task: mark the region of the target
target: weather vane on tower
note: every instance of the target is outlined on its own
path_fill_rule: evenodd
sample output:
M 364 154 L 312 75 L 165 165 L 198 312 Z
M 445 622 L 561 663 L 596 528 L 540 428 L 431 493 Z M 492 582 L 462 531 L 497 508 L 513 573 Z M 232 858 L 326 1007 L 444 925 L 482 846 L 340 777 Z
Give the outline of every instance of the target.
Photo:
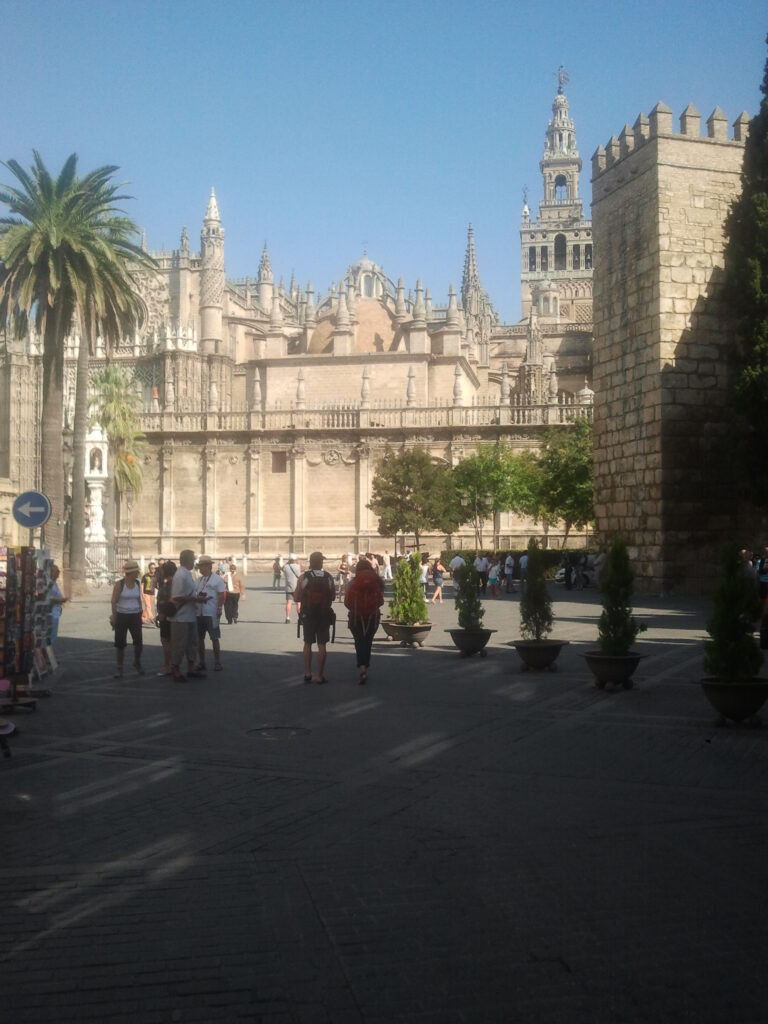
M 563 94 L 563 87 L 569 83 L 569 76 L 563 65 L 559 65 L 557 73 L 558 85 L 558 94 Z

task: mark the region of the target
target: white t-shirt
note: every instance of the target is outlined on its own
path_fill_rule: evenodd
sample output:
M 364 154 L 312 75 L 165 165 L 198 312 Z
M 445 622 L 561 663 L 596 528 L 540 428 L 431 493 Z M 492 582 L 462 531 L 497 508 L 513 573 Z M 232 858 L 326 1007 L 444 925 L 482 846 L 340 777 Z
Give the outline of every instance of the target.
M 457 569 L 466 565 L 465 560 L 461 556 L 457 555 L 449 562 L 449 567 L 452 573 Z
M 429 567 L 428 563 L 422 563 L 420 567 L 420 582 L 423 584 L 428 583 Z
M 201 576 L 197 583 L 196 592 L 201 595 L 204 591 L 207 596 L 205 603 L 200 602 L 197 606 L 197 615 L 202 616 L 209 616 L 213 618 L 217 616 L 220 605 L 218 594 L 226 594 L 226 583 L 223 578 L 216 573 L 206 576 Z
M 483 556 L 478 556 L 474 561 L 474 566 L 478 572 L 484 572 L 488 570 L 489 564 L 487 557 Z
M 514 571 L 514 566 L 515 562 L 514 558 L 511 554 L 506 557 L 504 568 L 505 575 L 512 575 Z
M 197 592 L 196 582 L 190 571 L 181 565 L 172 578 L 171 598 L 182 597 L 193 597 Z M 197 609 L 194 603 L 190 602 L 178 606 L 177 612 L 172 621 L 191 623 L 196 621 Z

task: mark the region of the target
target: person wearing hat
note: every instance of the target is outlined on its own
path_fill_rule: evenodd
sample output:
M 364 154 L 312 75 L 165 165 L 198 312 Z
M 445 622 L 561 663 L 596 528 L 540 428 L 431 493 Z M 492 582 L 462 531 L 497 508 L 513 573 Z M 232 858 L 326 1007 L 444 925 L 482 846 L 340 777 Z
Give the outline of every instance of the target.
M 283 567 L 283 573 L 285 581 L 285 623 L 289 623 L 293 598 L 301 576 L 301 566 L 294 553 L 290 553 L 288 557 L 288 561 Z M 301 609 L 299 604 L 297 604 L 297 616 L 300 616 Z
M 127 634 L 130 632 L 134 648 L 134 665 L 138 675 L 143 675 L 144 671 L 141 664 L 141 656 L 143 644 L 142 631 L 142 622 L 143 604 L 141 590 L 138 580 L 140 569 L 138 563 L 131 558 L 123 564 L 123 576 L 114 586 L 111 599 L 111 610 L 110 623 L 114 630 L 117 667 L 114 678 L 122 678 L 123 674 L 124 652 L 127 645 Z
M 202 673 L 207 671 L 205 656 L 205 636 L 209 636 L 212 642 L 215 671 L 222 671 L 220 656 L 220 619 L 227 592 L 226 582 L 218 573 L 214 573 L 212 558 L 206 555 L 201 555 L 198 560 L 198 567 L 201 575 L 197 582 L 198 597 L 204 598 L 198 603 L 197 614 L 198 642 L 199 661 L 195 671 Z
M 320 551 L 316 551 L 310 554 L 310 569 L 301 576 L 294 593 L 294 599 L 300 609 L 300 622 L 303 626 L 304 644 L 303 650 L 304 664 L 304 683 L 312 683 L 312 645 L 316 642 L 318 647 L 317 674 L 314 681 L 319 684 L 327 683 L 324 674 L 326 658 L 326 646 L 330 638 L 331 627 L 335 619 L 333 604 L 335 597 L 335 585 L 332 575 L 323 569 L 324 556 Z

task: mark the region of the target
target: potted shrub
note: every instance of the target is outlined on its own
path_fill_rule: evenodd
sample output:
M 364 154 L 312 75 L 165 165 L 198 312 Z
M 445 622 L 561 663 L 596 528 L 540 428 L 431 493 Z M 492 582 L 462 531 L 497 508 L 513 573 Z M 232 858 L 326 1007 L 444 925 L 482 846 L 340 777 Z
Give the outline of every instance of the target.
M 638 622 L 632 614 L 633 574 L 626 545 L 622 538 L 616 538 L 610 548 L 600 576 L 601 600 L 603 608 L 598 624 L 598 639 L 600 651 L 587 652 L 584 656 L 595 677 L 597 686 L 603 688 L 610 683 L 620 685 L 627 689 L 632 688 L 632 677 L 643 655 L 629 651 L 638 634 L 646 629 L 645 625 Z
M 413 552 L 409 557 L 400 559 L 393 581 L 393 597 L 389 604 L 390 619 L 383 619 L 381 624 L 388 638 L 398 641 L 404 646 L 422 645 L 432 626 L 429 619 L 420 576 L 421 557 L 418 552 Z
M 761 724 L 757 714 L 768 696 L 768 680 L 756 677 L 764 657 L 753 634 L 755 623 L 761 612 L 761 603 L 755 581 L 745 573 L 738 546 L 732 543 L 722 551 L 720 581 L 714 593 L 712 614 L 706 627 L 711 639 L 705 643 L 704 669 L 708 676 L 701 681 L 704 693 L 719 713 L 718 724 L 724 725 L 727 719 L 739 722 L 750 718 L 755 725 Z
M 470 656 L 479 653 L 482 658 L 487 656 L 486 646 L 494 630 L 482 627 L 482 622 L 485 612 L 479 594 L 479 575 L 474 566 L 464 566 L 458 568 L 454 574 L 455 598 L 455 606 L 458 611 L 459 628 L 446 630 L 463 657 Z
M 568 642 L 547 638 L 553 626 L 552 605 L 547 586 L 544 556 L 536 540 L 531 539 L 527 548 L 528 559 L 525 585 L 521 592 L 520 609 L 521 632 L 524 639 L 512 642 L 523 662 L 523 670 L 555 669 L 555 662 L 562 648 Z

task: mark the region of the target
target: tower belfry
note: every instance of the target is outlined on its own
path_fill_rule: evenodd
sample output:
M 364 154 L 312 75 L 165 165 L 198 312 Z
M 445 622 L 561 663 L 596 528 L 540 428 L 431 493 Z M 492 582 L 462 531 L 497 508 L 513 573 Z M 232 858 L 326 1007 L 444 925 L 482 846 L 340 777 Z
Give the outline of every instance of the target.
M 571 319 L 578 319 L 574 314 L 577 297 L 591 302 L 592 252 L 591 220 L 585 217 L 579 190 L 579 179 L 582 163 L 578 148 L 574 123 L 570 115 L 568 99 L 563 90 L 568 81 L 568 74 L 561 66 L 558 71 L 558 89 L 552 105 L 552 116 L 547 125 L 544 150 L 539 166 L 542 177 L 543 198 L 539 204 L 537 219 L 531 220 L 526 194 L 521 217 L 521 282 L 522 314 L 526 319 L 539 291 L 556 292 L 555 310 L 538 308 L 539 315 L 561 314 L 565 300 Z

